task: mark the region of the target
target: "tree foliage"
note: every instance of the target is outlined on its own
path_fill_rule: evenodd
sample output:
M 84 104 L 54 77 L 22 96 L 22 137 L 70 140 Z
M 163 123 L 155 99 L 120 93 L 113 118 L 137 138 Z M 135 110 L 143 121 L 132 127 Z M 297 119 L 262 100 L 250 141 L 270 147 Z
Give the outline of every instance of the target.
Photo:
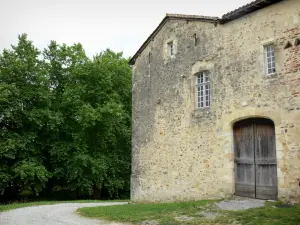
M 131 145 L 131 72 L 126 59 L 119 53 L 107 50 L 95 56 L 91 59 L 87 57 L 82 46 L 78 43 L 71 46 L 57 44 L 54 40 L 41 53 L 24 34 L 19 37 L 18 44 L 0 54 L 0 197 L 12 198 L 25 191 L 52 197 L 71 194 L 77 198 L 91 196 L 98 198 L 106 194 L 109 198 L 118 198 L 122 194 L 128 192 L 129 188 Z

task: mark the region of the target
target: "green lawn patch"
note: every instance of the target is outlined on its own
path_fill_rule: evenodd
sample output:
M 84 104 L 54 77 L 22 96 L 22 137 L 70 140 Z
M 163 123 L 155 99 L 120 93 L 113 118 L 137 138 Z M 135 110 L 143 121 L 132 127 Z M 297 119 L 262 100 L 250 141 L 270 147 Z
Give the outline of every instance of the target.
M 182 215 L 192 215 L 197 212 L 201 211 L 201 207 L 212 201 L 203 200 L 205 201 L 188 202 L 172 203 L 150 204 L 133 204 L 113 206 L 81 208 L 77 211 L 84 216 L 97 218 L 119 222 L 129 222 L 135 224 L 145 220 L 158 220 L 166 224 L 181 224 L 173 218 Z
M 33 202 L 17 203 L 5 204 L 1 205 L 0 203 L 0 212 L 5 211 L 6 211 L 18 208 L 33 206 L 44 205 L 49 205 L 63 203 L 92 203 L 111 202 L 120 202 L 129 201 L 127 200 L 111 200 L 107 201 L 93 200 L 73 200 L 71 201 L 39 201 Z
M 236 220 L 240 222 L 241 224 L 258 225 L 256 224 L 263 225 L 278 225 L 282 224 L 287 225 L 299 225 L 300 223 L 300 205 L 295 205 L 288 208 L 277 208 L 281 205 L 277 203 L 266 203 L 266 206 L 262 208 L 252 209 L 232 213 Z
M 264 207 L 242 211 L 226 211 L 218 209 L 213 203 L 215 201 L 198 201 L 194 202 L 171 203 L 153 204 L 134 204 L 98 207 L 81 208 L 77 211 L 83 216 L 97 218 L 103 220 L 125 223 L 135 224 L 139 224 L 143 221 L 148 220 L 155 220 L 161 225 L 173 225 L 186 224 L 190 225 L 207 224 L 233 224 L 266 225 L 275 225 L 280 224 L 289 225 L 300 224 L 300 205 L 296 205 L 286 208 L 278 208 L 279 203 L 273 202 L 267 202 Z M 200 214 L 200 212 L 212 212 L 219 215 L 214 219 L 207 218 Z M 178 217 L 189 218 L 193 218 L 190 220 L 178 220 Z

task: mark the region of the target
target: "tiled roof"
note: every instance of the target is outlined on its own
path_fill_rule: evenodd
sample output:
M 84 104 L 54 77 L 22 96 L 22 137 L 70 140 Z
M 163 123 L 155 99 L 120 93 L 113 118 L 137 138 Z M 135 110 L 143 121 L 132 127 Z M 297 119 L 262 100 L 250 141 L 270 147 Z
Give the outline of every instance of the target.
M 169 14 L 167 13 L 163 20 L 161 22 L 158 26 L 147 39 L 136 53 L 131 59 L 129 62 L 130 66 L 134 64 L 136 59 L 139 55 L 146 47 L 150 41 L 151 41 L 164 25 L 168 20 L 177 19 L 190 20 L 194 20 L 208 22 L 212 22 L 214 23 L 218 21 L 220 19 L 217 17 L 212 17 L 197 15 L 193 15 L 175 14 Z
M 223 15 L 220 21 L 221 23 L 225 23 L 236 19 L 250 13 L 268 6 L 279 2 L 284 0 L 257 0 L 250 2 L 250 3 L 236 9 L 228 13 Z
M 167 12 L 166 17 L 172 18 L 176 18 L 181 19 L 179 18 L 186 19 L 190 19 L 205 20 L 213 20 L 215 21 L 221 18 L 217 17 L 204 16 L 200 15 L 194 15 L 178 14 L 172 14 L 168 13 Z
M 252 2 L 232 11 L 228 13 L 223 15 L 222 18 L 197 15 L 172 14 L 166 14 L 165 18 L 164 18 L 158 26 L 147 39 L 136 53 L 131 59 L 129 63 L 130 65 L 134 64 L 136 59 L 140 54 L 146 47 L 150 41 L 151 41 L 164 25 L 168 20 L 175 19 L 196 20 L 206 22 L 210 22 L 214 23 L 218 22 L 222 24 L 226 23 L 258 10 L 279 2 L 283 1 L 285 0 L 256 0 Z

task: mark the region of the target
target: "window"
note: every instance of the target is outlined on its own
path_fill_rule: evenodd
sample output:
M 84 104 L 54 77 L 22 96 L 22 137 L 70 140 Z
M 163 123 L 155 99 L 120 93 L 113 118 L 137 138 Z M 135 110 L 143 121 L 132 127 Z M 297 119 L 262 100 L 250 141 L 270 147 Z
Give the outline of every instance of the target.
M 194 45 L 197 46 L 198 44 L 198 39 L 196 34 L 193 35 L 194 41 Z
M 274 45 L 273 44 L 265 46 L 265 60 L 266 62 L 265 61 L 266 68 L 265 66 L 266 74 L 267 75 L 274 74 L 276 72 L 275 67 L 275 62 Z
M 148 57 L 148 63 L 150 66 L 151 62 L 151 57 L 152 59 L 151 55 L 152 56 L 151 52 L 149 52 Z
M 174 55 L 174 45 L 173 41 L 172 41 L 168 43 L 168 52 L 170 57 L 173 57 Z
M 288 41 L 285 46 L 284 49 L 288 49 L 288 48 L 292 47 L 292 45 L 290 41 Z
M 209 76 L 207 71 L 201 71 L 197 76 L 196 88 L 197 92 L 197 108 L 203 108 L 210 107 L 210 83 Z

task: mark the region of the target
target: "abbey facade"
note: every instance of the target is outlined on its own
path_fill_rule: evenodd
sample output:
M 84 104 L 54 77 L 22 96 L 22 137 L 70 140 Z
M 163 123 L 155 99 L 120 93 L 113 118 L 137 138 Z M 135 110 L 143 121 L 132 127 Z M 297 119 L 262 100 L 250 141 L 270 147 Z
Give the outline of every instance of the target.
M 229 13 L 220 18 L 189 15 L 168 14 L 129 62 L 133 65 L 133 111 L 131 199 L 136 202 L 159 202 L 223 198 L 235 195 L 264 199 L 277 199 L 300 202 L 300 0 L 257 0 Z

